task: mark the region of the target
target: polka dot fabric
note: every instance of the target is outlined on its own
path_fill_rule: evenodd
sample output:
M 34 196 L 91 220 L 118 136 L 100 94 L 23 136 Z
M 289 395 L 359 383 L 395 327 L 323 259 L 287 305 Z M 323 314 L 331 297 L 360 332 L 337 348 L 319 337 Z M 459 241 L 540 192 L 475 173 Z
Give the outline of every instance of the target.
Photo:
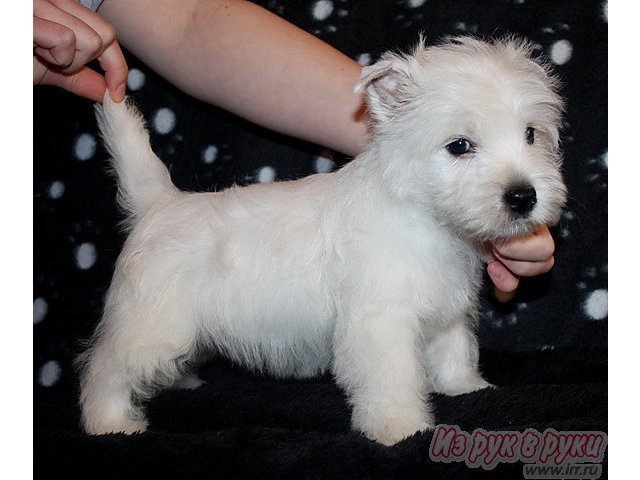
M 147 403 L 152 429 L 142 435 L 89 437 L 79 430 L 78 384 L 72 362 L 95 327 L 123 240 L 114 182 L 108 172 L 105 152 L 99 141 L 91 103 L 50 87 L 35 87 L 34 92 L 34 274 L 33 295 L 34 469 L 44 475 L 68 478 L 245 478 L 274 479 L 302 478 L 379 479 L 476 478 L 522 478 L 522 463 L 499 463 L 494 470 L 471 469 L 463 462 L 431 462 L 428 454 L 433 432 L 420 433 L 390 448 L 375 444 L 350 428 L 351 409 L 330 375 L 303 381 L 281 380 L 251 374 L 220 359 L 208 362 L 192 377 Z M 530 38 L 537 54 L 546 57 L 559 76 L 568 106 L 561 138 L 570 200 L 554 233 L 557 248 L 556 265 L 551 274 L 523 281 L 517 297 L 507 305 L 493 302 L 488 284 L 484 291 L 479 330 L 482 372 L 497 388 L 454 397 L 433 395 L 436 422 L 462 426 L 463 430 L 523 431 L 527 428 L 582 431 L 607 430 L 607 322 L 608 308 L 607 211 L 608 163 L 607 130 L 607 1 L 559 2 L 555 0 L 369 0 L 261 0 L 256 2 L 341 50 L 362 65 L 371 65 L 387 49 L 408 50 L 422 32 L 430 44 L 462 34 L 489 35 L 518 34 Z M 280 136 L 197 101 L 175 89 L 126 51 L 129 64 L 128 91 L 148 121 L 153 149 L 166 161 L 176 186 L 189 191 L 211 191 L 237 185 L 285 180 L 339 169 L 347 159 L 325 148 Z M 605 460 L 602 478 L 608 478 Z
M 537 54 L 546 57 L 562 81 L 567 106 L 562 145 L 570 200 L 559 224 L 553 231 L 557 246 L 557 262 L 552 274 L 525 280 L 514 302 L 502 306 L 492 301 L 487 288 L 482 307 L 480 337 L 483 348 L 529 351 L 581 345 L 606 347 L 607 315 L 607 2 L 584 1 L 578 10 L 566 2 L 519 0 L 488 2 L 433 0 L 393 0 L 365 2 L 350 0 L 323 0 L 292 2 L 272 0 L 256 2 L 341 50 L 364 66 L 372 63 L 387 49 L 408 50 L 422 31 L 430 44 L 462 34 L 488 35 L 519 34 L 531 39 Z M 91 103 L 52 88 L 35 88 L 34 93 L 34 348 L 34 381 L 38 387 L 50 388 L 75 382 L 71 361 L 80 350 L 80 340 L 89 337 L 101 313 L 103 299 L 124 237 L 119 228 L 120 217 L 115 202 L 116 189 L 107 169 L 106 154 L 98 139 Z M 129 54 L 128 91 L 149 122 L 153 147 L 168 164 L 175 183 L 184 190 L 211 191 L 237 184 L 280 181 L 338 169 L 347 159 L 326 149 L 274 134 L 182 94 Z

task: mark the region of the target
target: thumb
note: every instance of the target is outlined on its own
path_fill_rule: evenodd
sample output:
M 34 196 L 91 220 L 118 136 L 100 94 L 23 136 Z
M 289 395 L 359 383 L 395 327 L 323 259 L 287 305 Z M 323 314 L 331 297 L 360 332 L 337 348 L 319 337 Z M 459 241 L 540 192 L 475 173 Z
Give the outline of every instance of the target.
M 77 95 L 84 97 L 97 102 L 101 102 L 104 96 L 106 89 L 106 85 L 104 77 L 86 66 L 73 73 L 64 73 L 49 69 L 46 72 L 39 83 L 42 84 L 57 86 Z
M 493 293 L 496 299 L 501 302 L 504 303 L 508 302 L 514 298 L 519 282 L 519 277 L 506 268 L 503 264 L 494 257 L 493 259 L 488 262 L 487 269 L 488 274 L 495 286 Z

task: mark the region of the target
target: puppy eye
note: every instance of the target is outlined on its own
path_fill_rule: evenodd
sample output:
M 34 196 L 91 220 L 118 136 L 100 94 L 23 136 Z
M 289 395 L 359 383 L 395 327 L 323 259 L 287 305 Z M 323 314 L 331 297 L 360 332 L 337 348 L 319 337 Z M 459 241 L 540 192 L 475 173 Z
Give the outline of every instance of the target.
M 459 138 L 445 146 L 451 154 L 457 156 L 465 154 L 472 150 L 472 145 L 467 139 Z
M 531 145 L 534 143 L 535 137 L 535 129 L 532 127 L 528 127 L 526 130 L 526 140 L 529 145 Z

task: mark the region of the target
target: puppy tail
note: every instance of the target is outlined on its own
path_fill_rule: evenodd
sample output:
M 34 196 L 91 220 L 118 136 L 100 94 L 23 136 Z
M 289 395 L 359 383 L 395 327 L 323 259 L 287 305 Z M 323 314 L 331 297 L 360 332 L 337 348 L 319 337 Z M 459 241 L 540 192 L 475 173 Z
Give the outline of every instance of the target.
M 169 200 L 181 193 L 173 184 L 167 168 L 151 149 L 148 132 L 142 115 L 128 99 L 120 103 L 114 103 L 106 92 L 102 105 L 97 104 L 95 109 L 98 125 L 107 150 L 111 157 L 111 165 L 118 179 L 118 201 L 127 214 L 130 222 L 147 211 L 160 200 Z

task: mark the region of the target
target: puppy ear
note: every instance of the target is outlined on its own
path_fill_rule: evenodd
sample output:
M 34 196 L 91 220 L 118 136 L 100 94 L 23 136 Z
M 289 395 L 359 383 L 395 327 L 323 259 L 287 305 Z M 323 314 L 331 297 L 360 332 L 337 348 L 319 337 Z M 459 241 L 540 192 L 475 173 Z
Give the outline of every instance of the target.
M 365 99 L 371 116 L 378 122 L 382 122 L 391 119 L 397 114 L 397 110 L 406 102 L 406 90 L 411 81 L 408 71 L 407 61 L 399 56 L 387 53 L 377 63 L 363 68 L 360 78 L 355 87 L 355 93 L 364 92 Z

